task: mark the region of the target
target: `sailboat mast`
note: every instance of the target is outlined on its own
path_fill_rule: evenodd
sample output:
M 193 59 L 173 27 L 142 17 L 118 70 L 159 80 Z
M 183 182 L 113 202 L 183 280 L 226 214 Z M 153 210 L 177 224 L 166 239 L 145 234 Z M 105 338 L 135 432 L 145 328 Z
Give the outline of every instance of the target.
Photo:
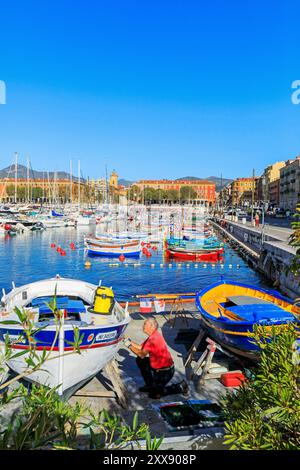
M 44 174 L 44 170 L 42 173 L 42 181 L 43 179 L 42 186 L 42 204 L 44 203 L 45 197 L 45 185 Z
M 70 160 L 70 201 L 72 207 L 72 160 Z
M 30 195 L 29 180 L 29 157 L 27 157 L 27 201 L 29 204 L 30 200 Z
M 78 209 L 80 212 L 80 160 L 78 160 Z
M 107 170 L 107 165 L 105 165 L 105 173 L 106 171 L 105 175 L 106 173 L 105 179 L 106 177 L 106 201 L 105 201 L 107 205 L 108 201 L 108 185 Z

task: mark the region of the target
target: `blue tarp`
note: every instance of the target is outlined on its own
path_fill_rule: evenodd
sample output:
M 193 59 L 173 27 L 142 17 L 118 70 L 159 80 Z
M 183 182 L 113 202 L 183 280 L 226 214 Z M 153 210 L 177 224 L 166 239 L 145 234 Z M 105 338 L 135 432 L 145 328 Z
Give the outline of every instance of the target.
M 68 313 L 79 313 L 85 311 L 85 306 L 82 300 L 71 300 L 67 297 L 60 297 L 56 299 L 57 308 L 62 310 L 66 309 Z M 52 313 L 51 309 L 46 304 L 53 302 L 53 297 L 41 297 L 43 298 L 34 299 L 31 306 L 39 308 L 39 313 L 42 314 Z
M 267 320 L 273 322 L 278 321 L 282 321 L 293 320 L 294 316 L 280 307 L 276 305 L 272 304 L 267 304 L 253 304 L 233 306 L 227 307 L 227 311 L 228 310 L 243 318 L 248 321 L 252 321 Z

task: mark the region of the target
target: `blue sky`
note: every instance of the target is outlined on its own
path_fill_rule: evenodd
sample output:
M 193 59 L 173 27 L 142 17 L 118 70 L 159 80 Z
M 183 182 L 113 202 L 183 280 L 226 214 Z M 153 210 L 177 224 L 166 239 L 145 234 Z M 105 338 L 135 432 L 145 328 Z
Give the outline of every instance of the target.
M 0 79 L 5 81 L 7 89 L 7 104 L 0 106 L 0 168 L 10 164 L 15 151 L 19 151 L 21 163 L 29 156 L 33 167 L 40 170 L 68 170 L 70 158 L 75 166 L 80 158 L 83 176 L 98 177 L 115 168 L 120 176 L 127 179 L 152 178 L 175 178 L 188 175 L 234 177 L 251 175 L 253 167 L 258 175 L 266 165 L 278 160 L 284 160 L 300 154 L 300 107 L 291 103 L 291 82 L 300 78 L 299 23 L 300 6 L 290 1 L 258 1 L 244 2 L 228 0 L 210 2 L 185 0 L 146 0 L 48 1 L 17 1 L 1 3 L 0 36 Z

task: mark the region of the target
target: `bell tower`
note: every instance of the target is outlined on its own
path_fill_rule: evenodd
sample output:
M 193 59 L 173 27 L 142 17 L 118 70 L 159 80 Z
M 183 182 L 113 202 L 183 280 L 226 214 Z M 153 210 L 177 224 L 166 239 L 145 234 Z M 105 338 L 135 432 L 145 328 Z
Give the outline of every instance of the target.
M 110 187 L 112 187 L 117 189 L 118 187 L 118 175 L 115 171 L 114 169 L 110 176 L 110 180 L 109 183 Z

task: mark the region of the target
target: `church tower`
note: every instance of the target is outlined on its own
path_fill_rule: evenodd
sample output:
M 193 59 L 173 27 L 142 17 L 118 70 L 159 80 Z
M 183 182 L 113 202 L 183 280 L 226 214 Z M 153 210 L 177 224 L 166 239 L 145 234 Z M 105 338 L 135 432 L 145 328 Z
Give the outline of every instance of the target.
M 112 173 L 111 172 L 109 183 L 110 187 L 116 188 L 117 190 L 118 186 L 118 175 L 115 171 L 114 169 Z

